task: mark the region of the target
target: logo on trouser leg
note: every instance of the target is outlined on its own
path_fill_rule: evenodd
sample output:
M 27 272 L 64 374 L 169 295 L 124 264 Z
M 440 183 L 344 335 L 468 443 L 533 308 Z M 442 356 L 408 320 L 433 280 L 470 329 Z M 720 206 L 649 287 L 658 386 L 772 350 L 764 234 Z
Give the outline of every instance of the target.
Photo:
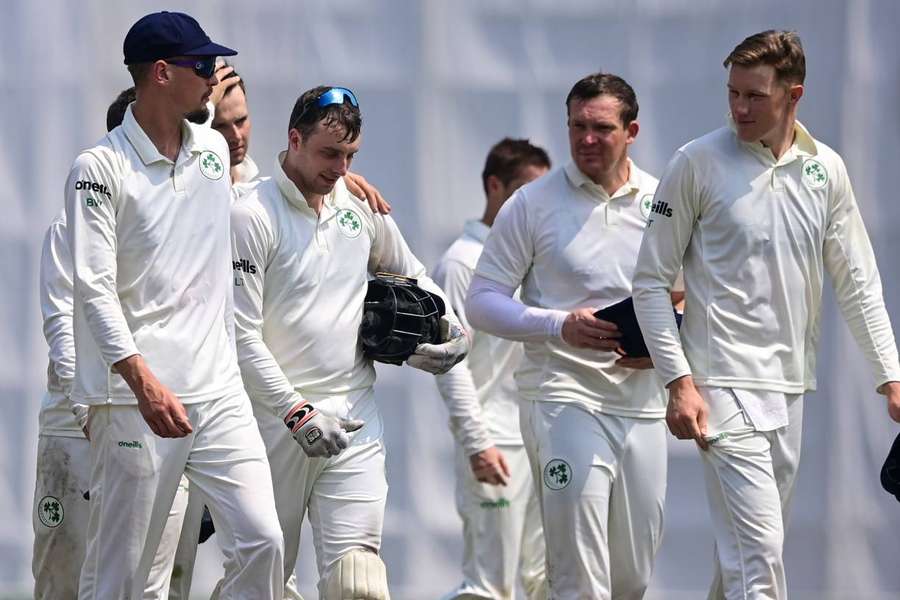
M 64 521 L 64 510 L 60 500 L 52 496 L 45 496 L 38 502 L 37 509 L 39 519 L 42 524 L 50 528 L 58 527 Z
M 543 479 L 545 484 L 549 489 L 558 490 L 565 488 L 569 483 L 571 479 L 571 468 L 567 462 L 561 459 L 551 459 L 545 466 L 543 472 Z

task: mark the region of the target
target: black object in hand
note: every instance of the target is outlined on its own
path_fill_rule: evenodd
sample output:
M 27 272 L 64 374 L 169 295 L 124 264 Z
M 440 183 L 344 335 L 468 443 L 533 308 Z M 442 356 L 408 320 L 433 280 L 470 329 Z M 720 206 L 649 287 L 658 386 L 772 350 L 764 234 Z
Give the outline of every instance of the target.
M 594 316 L 599 319 L 613 323 L 617 326 L 621 335 L 618 341 L 628 357 L 638 358 L 649 357 L 649 352 L 640 329 L 634 309 L 632 296 L 624 300 L 595 312 Z M 673 309 L 678 327 L 680 327 L 682 315 Z

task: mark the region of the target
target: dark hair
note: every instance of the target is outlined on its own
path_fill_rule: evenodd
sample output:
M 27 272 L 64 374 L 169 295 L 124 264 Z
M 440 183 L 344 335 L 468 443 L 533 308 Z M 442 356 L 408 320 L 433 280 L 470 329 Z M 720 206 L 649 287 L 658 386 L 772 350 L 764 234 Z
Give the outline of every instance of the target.
M 317 106 L 317 102 L 320 97 L 335 86 L 318 86 L 303 93 L 296 102 L 291 113 L 289 123 L 289 129 L 297 129 L 305 140 L 315 131 L 316 126 L 320 121 L 325 128 L 338 127 L 344 130 L 345 134 L 341 141 L 353 142 L 360 135 L 362 123 L 361 113 L 358 107 L 352 105 L 346 96 L 342 104 L 332 104 L 322 107 Z
M 485 193 L 488 189 L 488 178 L 494 175 L 507 187 L 518 175 L 521 169 L 528 166 L 544 167 L 548 169 L 552 166 L 548 153 L 544 149 L 530 143 L 528 139 L 520 139 L 504 138 L 493 146 L 488 154 L 482 174 L 482 180 Z
M 135 100 L 136 96 L 135 88 L 133 86 L 122 91 L 110 105 L 107 111 L 106 120 L 107 131 L 110 131 L 121 124 L 124 118 L 125 113 L 129 104 Z
M 246 90 L 244 82 L 242 76 L 241 78 L 235 68 L 229 74 L 224 77 L 222 81 L 226 81 L 232 78 L 239 78 L 237 82 L 228 86 L 223 96 L 227 96 L 235 87 L 239 87 L 243 91 L 246 97 Z M 225 66 L 233 66 L 225 60 Z
M 772 66 L 775 70 L 777 79 L 782 82 L 803 84 L 806 72 L 805 56 L 800 39 L 797 33 L 792 31 L 785 31 L 767 30 L 748 37 L 738 44 L 726 58 L 722 64 L 727 68 L 732 65 L 750 67 L 763 64 Z
M 127 65 L 127 69 L 130 74 L 135 85 L 136 85 L 147 76 L 150 72 L 153 62 L 144 62 L 140 63 L 136 63 Z
M 601 95 L 609 95 L 619 100 L 622 105 L 620 119 L 625 127 L 637 118 L 639 107 L 634 90 L 626 81 L 619 76 L 607 73 L 599 72 L 587 76 L 578 81 L 571 89 L 566 99 L 567 114 L 569 114 L 572 99 L 589 100 Z

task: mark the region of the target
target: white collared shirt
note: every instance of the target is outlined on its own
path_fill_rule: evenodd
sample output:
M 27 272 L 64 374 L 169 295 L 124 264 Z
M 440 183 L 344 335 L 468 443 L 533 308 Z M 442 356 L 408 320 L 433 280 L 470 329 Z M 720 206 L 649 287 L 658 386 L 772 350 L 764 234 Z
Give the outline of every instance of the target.
M 831 275 L 837 299 L 851 330 L 873 369 L 877 384 L 900 379 L 900 365 L 872 248 L 856 203 L 843 160 L 831 148 L 813 139 L 798 121 L 793 145 L 777 160 L 763 144 L 741 142 L 732 127 L 723 127 L 684 146 L 673 157 L 656 192 L 657 201 L 666 203 L 672 214 L 655 220 L 644 237 L 634 281 L 636 311 L 656 368 L 666 383 L 690 373 L 698 385 L 765 390 L 795 394 L 816 388 L 815 363 L 824 270 Z M 683 262 L 686 292 L 686 307 L 680 337 L 664 299 Z
M 231 281 L 229 234 L 229 209 L 231 193 L 227 144 L 218 133 L 184 121 L 181 147 L 174 163 L 162 155 L 136 121 L 129 106 L 122 124 L 77 157 L 66 184 L 66 215 L 74 272 L 74 322 L 76 369 L 72 398 L 90 404 L 136 404 L 136 399 L 124 380 L 110 368 L 115 362 L 140 353 L 156 377 L 185 403 L 209 401 L 242 389 L 233 345 L 229 340 Z
M 518 394 L 513 376 L 523 356 L 521 344 L 500 338 L 472 328 L 467 319 L 464 306 L 469 287 L 490 228 L 478 219 L 466 223 L 462 234 L 443 255 L 434 270 L 434 280 L 444 291 L 457 316 L 470 335 L 470 350 L 466 359 L 446 374 L 436 376 L 438 387 L 450 413 L 450 424 L 456 440 L 468 456 L 494 445 L 522 445 L 518 414 Z M 453 379 L 461 380 L 454 385 Z
M 371 387 L 376 377 L 371 361 L 363 357 L 358 339 L 369 272 L 387 271 L 416 278 L 423 289 L 440 293 L 410 250 L 391 217 L 375 214 L 350 194 L 341 178 L 325 198 L 319 215 L 315 212 L 281 167 L 283 152 L 276 162 L 273 177 L 260 183 L 252 192 L 237 201 L 232 210 L 232 238 L 237 346 L 243 380 L 252 401 L 270 409 L 281 419 L 303 395 L 312 400 L 323 396 L 366 397 L 365 406 L 345 406 L 346 414 L 369 421 L 377 411 L 370 397 L 353 393 Z
M 512 289 L 521 285 L 521 300 L 525 305 L 565 312 L 584 307 L 599 309 L 616 303 L 631 295 L 631 280 L 639 246 L 648 218 L 654 209 L 653 196 L 657 180 L 630 162 L 629 180 L 611 196 L 570 163 L 522 187 L 504 205 L 490 231 L 475 274 Z M 573 348 L 556 336 L 542 341 L 529 341 L 524 344 L 525 358 L 515 377 L 519 388 L 525 398 L 541 401 L 578 403 L 591 410 L 630 417 L 657 418 L 664 416 L 665 401 L 662 387 L 654 371 L 622 368 L 614 364 L 618 357 L 615 353 Z

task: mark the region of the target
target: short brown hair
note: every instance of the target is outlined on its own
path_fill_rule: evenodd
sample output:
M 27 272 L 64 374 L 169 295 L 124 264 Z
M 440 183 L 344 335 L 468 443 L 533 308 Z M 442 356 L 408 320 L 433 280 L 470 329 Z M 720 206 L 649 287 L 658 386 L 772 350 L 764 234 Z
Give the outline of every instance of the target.
M 566 101 L 567 114 L 569 113 L 572 99 L 589 100 L 601 95 L 608 95 L 617 99 L 623 105 L 619 116 L 625 127 L 638 118 L 639 107 L 634 90 L 626 81 L 619 76 L 607 73 L 599 72 L 584 77 L 575 84 L 567 96 Z
M 488 154 L 482 175 L 483 187 L 487 193 L 487 181 L 490 176 L 496 176 L 506 187 L 518 176 L 521 169 L 528 166 L 550 169 L 551 165 L 550 158 L 544 149 L 534 145 L 527 139 L 517 139 L 505 138 L 492 147 Z
M 727 68 L 733 65 L 748 67 L 764 64 L 772 66 L 775 70 L 778 81 L 796 84 L 804 84 L 806 70 L 804 53 L 800 39 L 797 33 L 792 31 L 785 31 L 767 30 L 748 37 L 735 47 L 722 64 Z
M 334 87 L 322 85 L 308 90 L 301 95 L 296 102 L 290 116 L 289 129 L 297 129 L 304 139 L 308 139 L 316 129 L 317 123 L 322 122 L 324 128 L 336 127 L 342 128 L 345 134 L 341 141 L 354 142 L 361 132 L 362 119 L 359 107 L 352 104 L 348 98 L 344 97 L 342 104 L 330 104 L 323 107 L 318 106 L 317 102 L 322 95 Z

